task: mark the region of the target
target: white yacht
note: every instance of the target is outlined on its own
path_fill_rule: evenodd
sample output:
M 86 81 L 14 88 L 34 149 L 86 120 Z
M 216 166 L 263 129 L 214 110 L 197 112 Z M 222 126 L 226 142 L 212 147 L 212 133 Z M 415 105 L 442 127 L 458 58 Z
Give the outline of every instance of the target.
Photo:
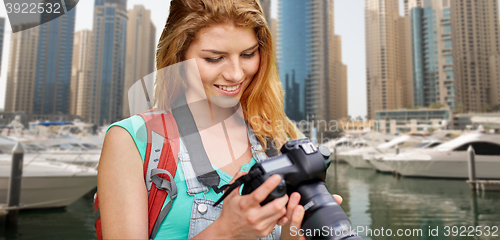
M 367 141 L 362 138 L 343 137 L 336 139 L 335 139 L 328 142 L 322 145 L 326 147 L 332 152 L 333 152 L 335 148 L 337 153 L 338 153 L 354 149 L 354 148 L 358 148 L 366 146 L 368 144 Z
M 476 175 L 477 178 L 488 179 L 500 179 L 500 135 L 474 132 L 476 133 L 466 133 L 459 137 L 431 149 L 422 150 L 415 152 L 404 153 L 397 155 L 384 157 L 383 161 L 403 176 L 425 177 L 446 178 L 468 178 L 468 154 L 467 150 L 470 145 L 475 149 Z
M 364 160 L 363 155 L 371 153 L 387 153 L 396 151 L 396 146 L 399 148 L 411 147 L 421 143 L 425 138 L 420 136 L 404 135 L 387 142 L 381 144 L 376 147 L 368 147 L 359 149 L 355 149 L 350 151 L 339 154 L 339 158 L 343 159 L 351 165 L 356 168 L 363 168 L 374 169 L 373 165 L 368 162 Z
M 340 154 L 354 150 L 358 150 L 367 147 L 374 147 L 391 140 L 395 137 L 394 136 L 380 133 L 376 132 L 364 132 L 363 134 L 356 136 L 350 134 L 340 138 L 332 140 L 328 142 L 323 145 L 329 149 L 331 153 L 336 152 L 337 156 L 336 156 L 339 162 L 345 162 L 345 161 Z
M 375 153 L 371 153 L 363 155 L 364 160 L 370 162 L 368 163 L 372 164 L 375 169 L 380 172 L 394 172 L 394 169 L 386 163 L 383 159 L 384 157 L 389 156 L 394 156 L 398 154 L 394 153 L 387 153 L 383 154 Z M 412 147 L 399 149 L 400 153 L 408 153 L 424 149 L 429 149 L 433 148 L 442 144 L 442 141 L 434 139 L 435 140 L 425 140 L 421 143 L 414 146 Z
M 92 168 L 56 162 L 28 162 L 24 161 L 21 188 L 21 197 L 20 201 L 22 209 L 54 208 L 61 207 L 65 207 L 78 199 L 96 187 L 97 181 L 97 171 Z M 6 203 L 9 180 L 11 169 L 11 158 L 7 158 L 5 155 L 0 158 L 0 203 Z
M 82 160 L 80 155 L 64 153 L 53 153 L 46 151 L 46 147 L 40 143 L 32 142 L 22 144 L 24 149 L 23 164 L 23 172 L 21 186 L 21 208 L 29 209 L 38 208 L 46 208 L 65 207 L 78 199 L 97 186 L 97 173 L 96 166 L 87 167 L 64 163 L 64 161 L 75 163 Z M 7 196 L 9 177 L 10 179 L 12 157 L 11 153 L 16 143 L 10 139 L 0 138 L 0 203 L 5 203 Z M 92 162 L 88 160 L 84 163 Z
M 68 137 L 64 138 L 59 138 L 39 140 L 30 140 L 18 138 L 14 139 L 22 143 L 24 150 L 24 161 L 29 162 L 34 161 L 39 162 L 43 162 L 47 161 L 52 162 L 59 162 L 71 164 L 81 165 L 97 169 L 100 157 L 101 149 L 94 145 L 75 138 Z M 10 158 L 11 149 L 13 148 L 16 142 L 12 139 L 0 138 L 0 153 L 4 153 L 5 155 L 0 154 L 0 159 L 5 158 Z

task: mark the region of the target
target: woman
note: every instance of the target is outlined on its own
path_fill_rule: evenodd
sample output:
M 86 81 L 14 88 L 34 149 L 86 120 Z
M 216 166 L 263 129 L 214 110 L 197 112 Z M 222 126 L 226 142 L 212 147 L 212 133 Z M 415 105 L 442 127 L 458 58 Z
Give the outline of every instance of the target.
M 195 61 L 199 74 L 199 84 L 180 81 L 176 78 L 157 78 L 155 85 L 154 107 L 169 110 L 180 96 L 184 96 L 194 117 L 206 150 L 212 164 L 221 178 L 220 186 L 229 183 L 243 175 L 257 161 L 246 136 L 247 130 L 246 126 L 238 123 L 238 117 L 225 117 L 225 127 L 234 135 L 244 135 L 243 141 L 237 136 L 230 147 L 240 154 L 221 152 L 219 144 L 227 142 L 217 129 L 214 119 L 215 112 L 221 114 L 235 106 L 233 99 L 239 101 L 240 115 L 250 127 L 249 136 L 255 136 L 265 149 L 268 144 L 279 146 L 291 138 L 300 138 L 301 134 L 285 115 L 283 105 L 283 91 L 275 65 L 271 34 L 258 1 L 254 0 L 172 0 L 170 8 L 170 13 L 157 49 L 157 70 L 185 61 Z M 191 189 L 185 178 L 193 164 L 179 166 L 174 178 L 178 189 L 178 194 L 169 213 L 159 228 L 156 238 L 183 239 L 192 238 L 211 239 L 262 238 L 268 236 L 275 237 L 280 234 L 276 225 L 284 225 L 281 235 L 287 237 L 291 226 L 300 227 L 304 212 L 303 207 L 299 205 L 300 195 L 296 193 L 276 199 L 263 206 L 259 205 L 280 182 L 280 176 L 272 177 L 249 195 L 241 195 L 235 190 L 225 199 L 221 209 L 207 209 L 216 213 L 193 218 L 198 200 L 216 202 L 222 195 L 209 188 L 202 192 L 188 193 Z M 98 187 L 103 234 L 104 238 L 122 239 L 127 238 L 143 239 L 148 238 L 148 199 L 142 171 L 145 145 L 136 139 L 135 130 L 145 122 L 136 115 L 110 126 L 104 142 L 99 168 Z M 208 124 L 204 119 L 205 112 L 196 110 L 193 103 L 205 99 L 210 103 Z

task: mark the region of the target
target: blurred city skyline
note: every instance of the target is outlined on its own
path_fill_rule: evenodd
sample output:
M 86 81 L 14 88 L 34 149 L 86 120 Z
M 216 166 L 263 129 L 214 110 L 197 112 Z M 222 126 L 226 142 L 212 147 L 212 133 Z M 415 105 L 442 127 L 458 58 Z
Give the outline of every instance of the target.
M 367 112 L 366 77 L 364 11 L 364 0 L 335 0 L 335 10 L 334 14 L 335 20 L 335 34 L 342 36 L 342 60 L 348 67 L 348 114 L 354 117 L 360 116 L 364 117 Z M 135 5 L 139 4 L 144 5 L 146 9 L 151 9 L 152 14 L 151 18 L 156 27 L 156 40 L 160 36 L 169 11 L 169 1 L 161 0 L 149 0 L 145 1 L 137 0 L 128 0 L 127 9 L 131 9 Z M 4 49 L 2 57 L 2 66 L 0 78 L 0 95 L 5 96 L 10 39 L 11 29 L 6 12 L 5 7 L 0 7 L 0 17 L 5 17 L 6 21 L 4 43 Z M 86 29 L 92 29 L 93 5 L 94 1 L 84 0 L 80 0 L 77 7 L 75 31 Z M 272 0 L 272 18 L 277 18 L 277 0 Z M 0 109 L 4 109 L 5 99 L 3 96 L 0 100 Z M 403 15 L 403 0 L 400 0 L 400 14 Z

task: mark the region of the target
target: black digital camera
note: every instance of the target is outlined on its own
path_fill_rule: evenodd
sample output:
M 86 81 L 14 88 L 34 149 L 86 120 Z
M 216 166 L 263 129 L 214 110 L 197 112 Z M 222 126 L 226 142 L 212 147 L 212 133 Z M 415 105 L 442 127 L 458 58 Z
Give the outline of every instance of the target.
M 345 239 L 354 240 L 361 239 L 351 227 L 350 221 L 342 209 L 337 203 L 333 196 L 328 192 L 324 181 L 327 169 L 330 162 L 330 151 L 324 147 L 316 148 L 307 138 L 288 141 L 281 149 L 282 155 L 267 159 L 268 160 L 255 164 L 250 170 L 247 176 L 253 176 L 247 182 L 246 180 L 241 194 L 248 194 L 256 189 L 270 177 L 275 174 L 279 174 L 282 178 L 282 181 L 260 205 L 264 205 L 269 202 L 286 194 L 290 195 L 294 192 L 298 192 L 301 196 L 300 204 L 304 207 L 305 213 L 301 227 L 303 235 L 308 239 Z

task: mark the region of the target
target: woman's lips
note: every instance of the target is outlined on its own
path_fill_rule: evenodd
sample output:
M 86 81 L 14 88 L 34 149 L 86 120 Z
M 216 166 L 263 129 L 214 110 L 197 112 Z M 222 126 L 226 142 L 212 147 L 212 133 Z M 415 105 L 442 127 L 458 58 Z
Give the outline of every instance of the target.
M 236 95 L 241 91 L 241 87 L 243 82 L 240 83 L 235 85 L 230 86 L 224 85 L 214 85 L 214 88 L 218 91 L 224 95 L 228 96 L 232 96 Z

